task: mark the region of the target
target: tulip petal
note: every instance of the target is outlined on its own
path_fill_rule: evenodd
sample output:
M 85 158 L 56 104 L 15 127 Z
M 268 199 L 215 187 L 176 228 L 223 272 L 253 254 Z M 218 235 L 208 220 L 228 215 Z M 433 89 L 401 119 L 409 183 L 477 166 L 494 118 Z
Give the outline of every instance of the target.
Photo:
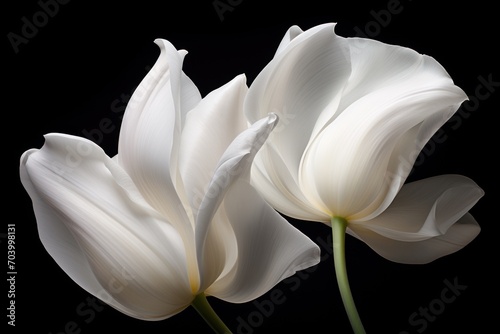
M 225 150 L 238 134 L 248 127 L 242 111 L 243 100 L 247 90 L 244 75 L 240 75 L 225 85 L 207 95 L 195 108 L 188 113 L 182 133 L 182 138 L 179 156 L 179 168 L 191 206 L 196 212 L 210 183 L 213 174 L 217 165 Z
M 160 55 L 154 66 L 146 76 L 134 93 L 126 109 L 120 133 L 118 153 L 119 162 L 130 176 L 143 196 L 148 202 L 154 208 L 170 221 L 181 234 L 184 241 L 189 265 L 190 276 L 197 276 L 196 257 L 194 250 L 194 238 L 192 214 L 185 193 L 178 168 L 178 152 L 180 144 L 182 126 L 187 113 L 200 99 L 199 91 L 182 71 L 182 63 L 185 52 L 176 50 L 167 40 L 155 40 L 161 51 Z
M 177 158 L 182 123 L 188 108 L 192 108 L 198 99 L 196 95 L 196 88 L 181 70 L 184 53 L 178 51 L 168 42 L 164 40 L 155 40 L 162 52 L 154 66 L 146 76 L 134 93 L 126 109 L 120 133 L 118 158 L 120 163 L 131 177 L 147 201 L 157 210 L 176 223 L 181 231 L 185 229 L 187 214 L 176 189 L 177 175 Z M 184 96 L 189 96 L 186 102 L 180 98 Z
M 320 260 L 320 248 L 306 236 L 290 224 L 266 203 L 251 185 L 246 180 L 238 179 L 228 190 L 224 204 L 224 208 L 231 223 L 237 242 L 238 259 L 233 268 L 225 275 L 220 278 L 208 289 L 206 293 L 229 302 L 242 303 L 257 298 L 268 291 L 282 280 L 292 275 L 296 272 L 317 264 Z
M 355 105 L 356 101 L 365 99 L 364 95 L 371 95 L 375 101 L 381 98 L 388 92 L 396 96 L 400 93 L 401 110 L 407 109 L 402 105 L 412 100 L 405 101 L 404 92 L 409 92 L 408 97 L 422 95 L 421 100 L 422 108 L 427 108 L 431 111 L 427 118 L 406 132 L 404 137 L 400 138 L 395 146 L 390 159 L 386 179 L 389 185 L 387 194 L 379 207 L 370 214 L 364 213 L 366 221 L 376 216 L 386 209 L 404 183 L 421 150 L 436 132 L 453 114 L 467 97 L 464 91 L 455 85 L 447 72 L 434 58 L 420 54 L 408 48 L 385 44 L 374 40 L 359 38 L 349 38 L 349 42 L 351 53 L 352 71 L 348 85 L 343 93 L 342 101 L 338 108 L 343 112 L 347 106 Z M 441 94 L 438 103 L 433 102 L 432 92 Z
M 350 72 L 349 51 L 346 40 L 338 37 L 333 32 L 334 24 L 324 24 L 300 33 L 300 28 L 291 28 L 285 36 L 276 55 L 260 73 L 251 85 L 245 103 L 245 113 L 250 122 L 254 122 L 271 112 L 276 113 L 280 118 L 280 125 L 272 134 L 270 139 L 280 153 L 284 162 L 290 169 L 293 176 L 297 179 L 300 159 L 314 129 L 318 126 L 317 121 L 319 117 L 326 120 L 330 117 L 321 116 L 324 111 L 328 114 L 335 111 L 335 106 L 345 85 Z
M 273 145 L 269 144 L 263 146 L 258 154 L 259 159 L 255 159 L 252 169 L 252 182 L 256 187 L 265 197 L 269 204 L 278 211 L 286 214 L 287 216 L 303 220 L 330 222 L 331 217 L 324 213 L 307 204 L 308 200 L 303 194 L 299 188 L 288 166 L 284 164 L 283 159 L 281 159 L 280 154 Z
M 480 230 L 479 226 L 468 212 L 485 193 L 473 181 L 465 177 L 457 175 L 444 175 L 410 183 L 404 186 L 389 207 L 381 214 L 370 221 L 352 222 L 348 226 L 353 234 L 365 242 L 377 252 L 389 260 L 405 263 L 425 263 L 461 249 L 475 238 Z
M 453 253 L 461 249 L 471 242 L 478 235 L 480 228 L 473 216 L 467 213 L 449 228 L 446 234 L 417 242 L 408 242 L 387 238 L 369 229 L 358 229 L 354 232 L 350 233 L 367 244 L 376 252 L 383 257 L 394 262 L 406 264 L 424 264 L 429 263 L 439 258 Z
M 352 56 L 352 74 L 338 107 L 339 113 L 308 146 L 301 165 L 300 184 L 314 206 L 333 215 L 343 216 L 349 220 L 370 219 L 380 213 L 388 206 L 403 184 L 419 152 L 431 137 L 452 115 L 466 98 L 464 92 L 454 84 L 441 66 L 433 59 L 409 49 L 375 42 L 364 41 L 363 53 Z
M 281 51 L 285 50 L 292 40 L 298 36 L 303 33 L 303 30 L 299 27 L 295 25 L 291 26 L 285 34 L 277 49 L 276 54 L 280 53 Z
M 188 276 L 183 241 L 175 229 L 147 204 L 132 181 L 120 166 L 110 158 L 94 143 L 82 138 L 58 134 L 48 134 L 43 149 L 27 151 L 21 158 L 20 174 L 22 182 L 32 199 L 41 240 L 48 252 L 65 272 L 84 289 L 126 314 L 140 319 L 157 320 L 166 318 L 181 311 L 191 303 L 192 293 Z
M 327 122 L 335 111 L 350 72 L 349 50 L 347 41 L 334 34 L 334 24 L 325 24 L 310 29 L 304 32 L 297 26 L 291 27 L 284 36 L 273 59 L 256 78 L 250 87 L 245 103 L 245 113 L 248 119 L 253 122 L 271 112 L 278 114 L 280 123 L 256 157 L 252 180 L 259 191 L 271 185 L 287 190 L 283 195 L 274 196 L 267 191 L 261 191 L 262 196 L 275 207 L 288 206 L 284 211 L 287 215 L 301 219 L 318 220 L 316 208 L 307 209 L 308 205 L 299 187 L 299 167 L 303 152 L 311 138 L 322 126 L 322 122 Z M 284 204 L 292 198 L 291 204 Z M 323 213 L 321 219 L 326 219 Z M 269 172 L 276 168 L 276 172 Z
M 217 237 L 217 223 L 213 223 L 213 219 L 228 190 L 235 181 L 240 178 L 249 178 L 250 168 L 252 162 L 255 155 L 267 138 L 277 122 L 277 117 L 273 114 L 257 122 L 236 137 L 223 154 L 215 170 L 208 188 L 198 210 L 196 224 L 196 246 L 199 269 L 201 279 L 200 290 L 203 291 L 218 277 L 224 268 L 225 264 L 225 248 L 223 243 L 213 241 L 210 237 Z
M 85 255 L 73 235 L 67 227 L 62 219 L 48 203 L 42 199 L 32 181 L 30 175 L 27 170 L 26 166 L 31 155 L 37 153 L 38 149 L 33 149 L 25 152 L 21 157 L 20 172 L 20 178 L 23 185 L 32 200 L 35 215 L 37 220 L 39 236 L 44 247 L 66 274 L 85 290 L 95 295 L 117 308 L 121 306 L 106 292 L 94 275 Z M 56 178 L 60 173 L 60 169 L 56 163 L 52 167 Z M 121 311 L 127 314 L 125 307 Z

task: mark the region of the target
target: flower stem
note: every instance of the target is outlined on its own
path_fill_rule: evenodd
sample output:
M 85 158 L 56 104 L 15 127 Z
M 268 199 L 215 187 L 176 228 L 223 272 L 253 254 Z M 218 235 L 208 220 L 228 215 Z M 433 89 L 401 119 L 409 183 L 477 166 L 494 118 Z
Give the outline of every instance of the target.
M 343 302 L 346 311 L 353 330 L 355 334 L 362 334 L 366 333 L 363 326 L 355 305 L 350 288 L 346 270 L 345 247 L 345 234 L 348 222 L 347 220 L 341 217 L 336 216 L 331 218 L 331 223 L 333 236 L 333 240 L 334 262 L 337 281 Z
M 204 293 L 199 293 L 201 294 L 196 295 L 194 299 L 191 304 L 194 308 L 201 316 L 214 331 L 215 333 L 224 334 L 230 334 L 232 333 L 215 312 L 208 302 L 206 297 Z

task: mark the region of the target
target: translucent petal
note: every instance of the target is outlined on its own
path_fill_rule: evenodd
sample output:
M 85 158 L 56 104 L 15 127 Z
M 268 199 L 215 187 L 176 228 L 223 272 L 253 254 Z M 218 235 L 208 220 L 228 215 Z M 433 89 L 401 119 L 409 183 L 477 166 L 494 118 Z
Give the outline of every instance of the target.
M 196 212 L 210 183 L 213 174 L 218 163 L 224 152 L 237 135 L 248 127 L 242 111 L 243 102 L 247 89 L 244 76 L 240 75 L 225 85 L 207 95 L 195 108 L 188 113 L 182 133 L 182 138 L 179 156 L 179 168 L 191 206 Z
M 386 258 L 410 263 L 423 261 L 424 258 L 437 258 L 459 249 L 474 239 L 479 232 L 479 227 L 472 217 L 467 213 L 485 193 L 473 181 L 465 177 L 457 175 L 444 175 L 410 183 L 404 186 L 391 204 L 383 213 L 369 221 L 357 222 L 350 222 L 349 227 L 353 233 Z M 428 250 L 412 254 L 416 249 L 425 248 L 427 244 L 432 245 Z M 409 247 L 405 251 L 404 247 Z
M 246 180 L 238 180 L 229 189 L 224 203 L 224 207 L 235 234 L 238 250 L 238 258 L 233 268 L 218 280 L 206 292 L 229 302 L 240 303 L 249 301 L 262 295 L 282 280 L 292 275 L 297 271 L 302 270 L 319 263 L 320 257 L 319 247 L 306 236 L 290 224 L 268 205 L 263 201 L 261 197 Z
M 142 319 L 161 319 L 169 317 L 189 305 L 192 297 L 183 242 L 176 230 L 145 202 L 132 181 L 124 171 L 95 144 L 83 138 L 56 134 L 46 135 L 46 144 L 39 150 L 31 150 L 25 153 L 21 160 L 21 179 L 33 202 L 41 240 L 49 253 L 67 274 L 84 289 L 128 315 Z
M 119 164 L 124 168 L 148 203 L 170 221 L 181 235 L 184 241 L 189 266 L 190 276 L 197 276 L 194 236 L 194 222 L 178 168 L 178 158 L 182 127 L 186 114 L 200 99 L 199 93 L 196 88 L 182 71 L 182 64 L 185 52 L 176 50 L 173 45 L 164 40 L 156 40 L 161 52 L 157 62 L 143 80 L 132 96 L 125 112 L 120 133 L 118 153 Z
M 294 178 L 298 178 L 299 165 L 303 152 L 316 128 L 321 127 L 317 119 L 326 120 L 331 116 L 322 116 L 323 112 L 335 111 L 335 106 L 345 85 L 350 72 L 349 52 L 346 40 L 335 35 L 333 31 L 334 24 L 325 24 L 310 29 L 300 34 L 299 28 L 291 28 L 285 37 L 276 55 L 251 84 L 245 104 L 245 113 L 250 122 L 254 122 L 271 112 L 276 113 L 280 118 L 280 123 L 269 139 L 281 156 L 284 162 L 288 166 Z
M 439 65 L 432 59 L 405 48 L 398 48 L 378 43 L 367 43 L 364 50 L 368 55 L 373 48 L 374 58 L 380 62 L 368 61 L 362 66 L 377 69 L 385 66 L 402 67 L 407 69 L 402 72 L 393 73 L 394 77 L 369 77 L 370 71 L 364 70 L 364 76 L 358 76 L 356 68 L 357 62 L 353 62 L 353 76 L 343 95 L 338 116 L 326 126 L 310 144 L 303 157 L 300 173 L 300 185 L 306 195 L 315 206 L 333 215 L 343 216 L 351 220 L 367 220 L 383 211 L 390 203 L 404 182 L 420 150 L 431 137 L 452 115 L 466 97 L 463 91 L 455 86 Z M 355 90 L 350 94 L 350 86 L 364 79 L 368 81 L 377 81 L 378 85 L 373 83 L 370 91 L 361 84 L 360 90 L 363 94 Z M 385 52 L 386 58 L 376 54 Z
M 225 197 L 228 190 L 237 179 L 249 179 L 250 166 L 256 153 L 260 148 L 274 127 L 277 121 L 277 117 L 273 114 L 256 123 L 236 137 L 223 154 L 215 170 L 208 188 L 197 212 L 196 231 L 196 245 L 197 255 L 201 276 L 201 289 L 202 291 L 212 284 L 217 278 L 225 267 L 225 260 L 224 247 L 210 247 L 208 246 L 218 244 L 206 239 L 218 234 L 209 232 L 213 227 L 212 221 L 221 204 Z
M 395 262 L 409 264 L 423 264 L 431 262 L 439 258 L 453 253 L 461 249 L 471 242 L 480 233 L 480 227 L 470 213 L 467 213 L 447 230 L 446 234 L 441 235 L 419 241 L 412 242 L 397 240 L 389 238 L 365 228 L 357 228 L 355 232 L 350 233 L 363 241 L 382 257 Z

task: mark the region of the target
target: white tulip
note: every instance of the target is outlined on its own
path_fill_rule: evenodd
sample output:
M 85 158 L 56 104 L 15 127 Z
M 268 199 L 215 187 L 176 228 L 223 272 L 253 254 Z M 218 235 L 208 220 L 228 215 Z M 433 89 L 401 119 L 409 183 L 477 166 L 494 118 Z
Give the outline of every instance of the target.
M 185 51 L 178 51 L 166 40 L 157 40 L 161 53 L 156 63 L 132 96 L 123 119 L 117 157 L 111 158 L 99 147 L 87 139 L 61 134 L 47 134 L 43 148 L 29 150 L 22 155 L 20 170 L 21 180 L 32 200 L 41 240 L 47 251 L 67 274 L 84 289 L 125 314 L 139 319 L 156 320 L 168 318 L 192 304 L 196 307 L 203 303 L 205 294 L 230 302 L 242 303 L 259 297 L 283 279 L 319 262 L 319 247 L 285 220 L 262 199 L 250 184 L 250 168 L 253 158 L 278 121 L 276 115 L 267 115 L 248 128 L 242 109 L 247 89 L 244 75 L 239 76 L 201 99 L 198 89 L 181 69 Z
M 334 221 L 346 226 L 338 231 L 337 237 L 345 231 L 362 240 L 382 256 L 390 260 L 403 263 L 426 263 L 461 249 L 477 236 L 481 229 L 468 211 L 484 193 L 471 179 L 456 175 L 445 175 L 411 183 L 404 184 L 419 153 L 432 136 L 453 114 L 467 97 L 436 60 L 407 48 L 390 45 L 368 39 L 339 37 L 334 32 L 334 24 L 323 24 L 303 32 L 297 25 L 289 28 L 274 57 L 251 84 L 245 103 L 245 115 L 253 123 L 271 111 L 280 115 L 280 126 L 271 135 L 254 160 L 252 171 L 252 182 L 269 203 L 283 214 L 303 220 L 318 221 L 331 225 Z

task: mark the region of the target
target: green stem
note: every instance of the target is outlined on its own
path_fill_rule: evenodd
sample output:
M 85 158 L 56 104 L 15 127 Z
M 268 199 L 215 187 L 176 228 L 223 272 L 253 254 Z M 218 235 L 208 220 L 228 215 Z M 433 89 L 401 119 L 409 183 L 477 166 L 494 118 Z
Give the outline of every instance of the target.
M 215 333 L 226 334 L 231 334 L 231 332 L 215 312 L 208 302 L 206 297 L 204 293 L 199 293 L 201 294 L 196 295 L 194 299 L 191 304 L 194 308 L 201 316 L 214 331 Z
M 363 326 L 355 305 L 350 288 L 346 270 L 345 247 L 345 234 L 348 222 L 345 218 L 334 216 L 336 217 L 332 217 L 331 222 L 333 237 L 334 262 L 337 281 L 345 309 L 347 313 L 353 330 L 355 334 L 362 334 L 366 333 Z

